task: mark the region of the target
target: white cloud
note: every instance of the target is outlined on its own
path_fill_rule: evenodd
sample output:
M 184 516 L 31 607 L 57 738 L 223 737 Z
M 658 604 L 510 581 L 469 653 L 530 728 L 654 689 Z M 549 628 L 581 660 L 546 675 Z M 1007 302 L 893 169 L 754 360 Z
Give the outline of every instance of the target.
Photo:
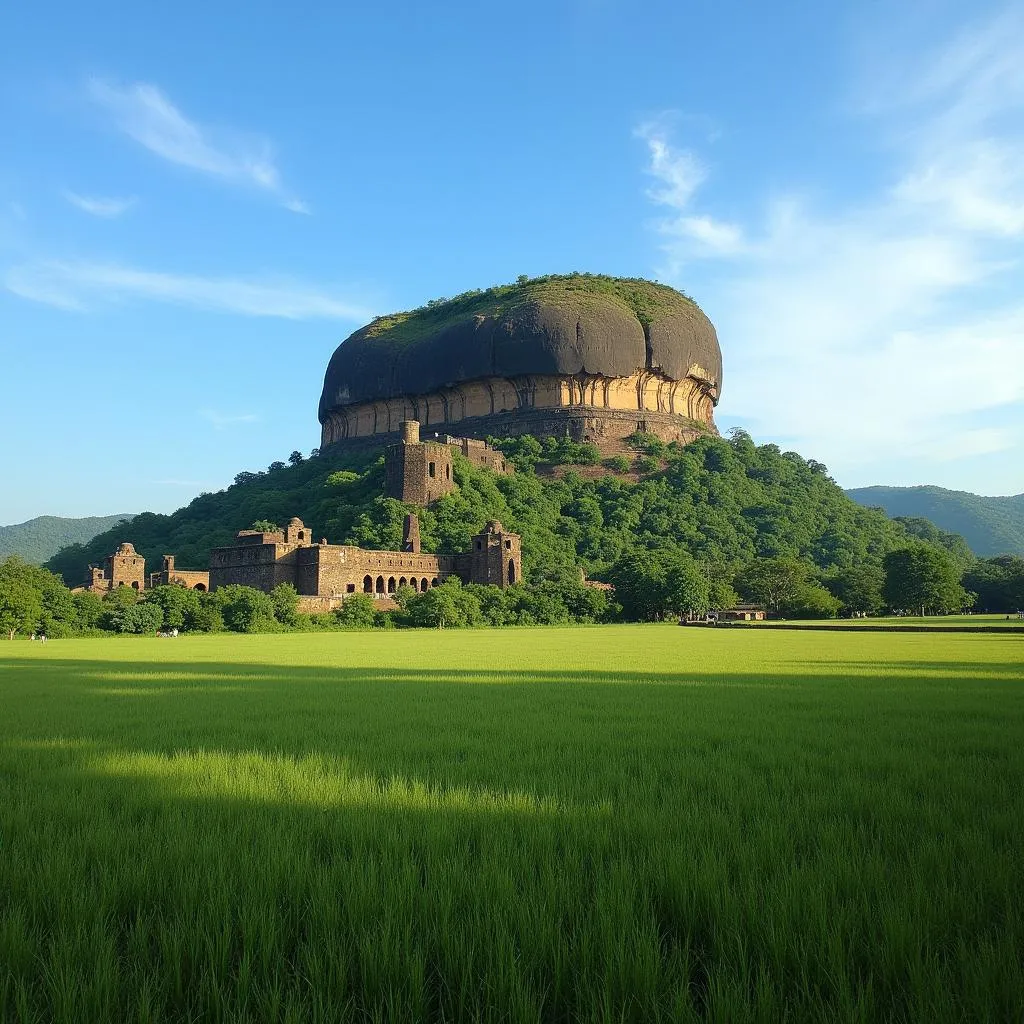
M 827 462 L 836 474 L 868 483 L 875 467 L 910 460 L 927 476 L 927 466 L 950 460 L 967 460 L 1019 446 L 1024 435 L 1024 298 L 1016 286 L 1024 250 L 1024 122 L 1015 106 L 1024 95 L 1024 33 L 1010 33 L 1001 25 L 965 32 L 928 62 L 914 68 L 903 88 L 892 74 L 887 80 L 893 102 L 864 105 L 879 136 L 893 146 L 889 185 L 823 210 L 797 195 L 769 200 L 758 223 L 731 232 L 695 208 L 699 181 L 687 194 L 671 186 L 674 147 L 668 137 L 648 138 L 648 171 L 667 183 L 651 200 L 667 207 L 666 195 L 682 199 L 683 214 L 657 224 L 664 260 L 660 275 L 694 291 L 694 278 L 705 280 L 699 296 L 717 326 L 725 358 L 722 414 L 736 410 L 756 436 L 781 442 Z M 714 274 L 702 273 L 700 259 L 717 256 Z M 1018 426 L 992 425 L 1006 410 Z
M 742 251 L 744 247 L 743 232 L 737 225 L 716 220 L 707 214 L 693 215 L 688 212 L 695 193 L 707 177 L 707 169 L 692 151 L 677 148 L 671 143 L 666 125 L 662 122 L 653 121 L 639 126 L 634 133 L 647 144 L 649 160 L 647 171 L 659 184 L 646 192 L 652 202 L 671 211 L 670 216 L 655 223 L 656 230 L 666 239 L 664 249 L 670 256 L 673 271 L 678 269 L 690 258 L 700 255 L 731 255 Z
M 255 280 L 195 276 L 143 270 L 116 264 L 50 261 L 15 266 L 7 271 L 3 284 L 8 290 L 23 298 L 72 311 L 85 311 L 106 304 L 136 300 L 150 300 L 200 309 L 254 316 L 293 319 L 331 319 L 362 321 L 371 318 L 368 310 L 330 292 L 290 280 Z
M 87 96 L 111 117 L 117 128 L 151 152 L 170 162 L 237 184 L 259 189 L 274 195 L 285 208 L 300 213 L 309 213 L 309 208 L 284 187 L 269 141 L 262 137 L 222 131 L 218 132 L 189 120 L 156 86 L 146 83 L 120 85 L 94 78 L 87 82 Z
M 135 205 L 138 200 L 134 197 L 93 197 L 83 196 L 66 189 L 61 192 L 64 199 L 79 209 L 93 216 L 104 218 L 117 218 Z
M 252 413 L 230 414 L 211 409 L 204 409 L 199 411 L 199 416 L 212 424 L 215 429 L 220 430 L 229 427 L 249 423 L 258 422 L 261 417 Z

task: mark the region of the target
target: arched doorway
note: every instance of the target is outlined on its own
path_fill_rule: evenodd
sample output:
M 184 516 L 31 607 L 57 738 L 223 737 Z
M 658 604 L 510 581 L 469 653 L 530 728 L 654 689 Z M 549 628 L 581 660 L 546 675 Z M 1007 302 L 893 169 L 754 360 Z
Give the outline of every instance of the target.
M 372 594 L 373 590 L 373 578 L 369 575 L 365 575 L 363 582 L 363 592 L 367 594 Z
M 385 584 L 383 576 L 378 576 L 376 583 L 376 593 L 381 594 L 385 593 Z

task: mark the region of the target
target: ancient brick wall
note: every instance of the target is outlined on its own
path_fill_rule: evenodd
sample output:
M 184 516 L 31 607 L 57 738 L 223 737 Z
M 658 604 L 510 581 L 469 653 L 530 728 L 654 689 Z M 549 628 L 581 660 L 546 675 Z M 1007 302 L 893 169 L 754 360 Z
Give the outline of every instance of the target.
M 245 543 L 234 546 L 214 549 L 210 558 L 209 586 L 211 590 L 233 584 L 248 586 L 268 592 L 281 583 L 297 584 L 297 555 L 298 545 L 288 545 L 281 543 L 260 544 L 256 543 Z
M 375 596 L 393 594 L 399 587 L 407 585 L 418 591 L 437 585 L 455 572 L 455 560 L 450 556 L 407 552 L 373 551 L 342 545 L 316 545 L 309 556 L 316 561 L 317 571 L 316 593 L 322 596 L 341 596 L 354 593 L 365 593 Z
M 417 443 L 401 443 L 388 447 L 385 454 L 385 494 L 399 500 L 425 507 L 445 494 L 450 493 L 455 487 L 452 469 L 452 453 L 448 445 L 432 441 Z

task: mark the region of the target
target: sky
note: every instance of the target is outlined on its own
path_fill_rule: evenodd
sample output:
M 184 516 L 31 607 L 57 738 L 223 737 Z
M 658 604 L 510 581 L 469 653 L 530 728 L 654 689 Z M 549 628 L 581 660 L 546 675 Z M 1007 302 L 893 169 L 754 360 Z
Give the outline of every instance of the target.
M 726 366 L 716 422 L 825 463 L 842 486 L 934 484 L 991 495 L 1024 492 L 1024 3 L 916 1 L 755 4 L 730 0 L 525 0 L 512 6 L 463 2 L 286 5 L 266 3 L 78 4 L 7 5 L 0 28 L 0 525 L 46 514 L 74 516 L 172 510 L 248 471 L 318 445 L 317 401 L 332 350 L 371 316 L 533 274 L 584 271 L 654 278 L 690 294 L 716 323 Z

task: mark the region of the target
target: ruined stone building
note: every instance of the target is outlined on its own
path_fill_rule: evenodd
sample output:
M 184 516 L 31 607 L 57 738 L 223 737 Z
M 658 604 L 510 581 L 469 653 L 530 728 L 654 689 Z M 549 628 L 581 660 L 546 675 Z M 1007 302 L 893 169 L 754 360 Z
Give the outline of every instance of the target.
M 454 449 L 474 465 L 504 474 L 514 471 L 502 453 L 494 449 L 484 441 L 435 433 L 432 438 L 421 440 L 419 421 L 411 420 L 399 424 L 399 440 L 385 449 L 385 494 L 396 499 L 425 507 L 455 488 L 452 465 Z
M 532 435 L 565 436 L 594 443 L 606 453 L 622 448 L 623 439 L 638 430 L 683 443 L 716 429 L 712 415 L 721 391 L 722 359 L 715 328 L 693 300 L 666 286 L 647 281 L 570 275 L 526 281 L 377 319 L 352 334 L 335 350 L 326 372 L 319 408 L 321 447 L 392 442 L 406 420 L 419 420 L 426 435 L 453 429 L 465 437 Z
M 105 559 L 104 567 L 89 566 L 89 580 L 85 588 L 101 595 L 120 586 L 129 586 L 137 590 L 145 589 L 145 561 L 136 551 L 131 543 L 125 542 L 120 544 L 116 551 Z
M 505 531 L 500 522 L 492 521 L 475 537 L 469 551 L 451 556 L 421 552 L 418 518 L 407 516 L 403 551 L 375 551 L 348 545 L 329 544 L 324 540 L 314 544 L 303 522 L 294 517 L 282 532 L 239 531 L 235 544 L 214 549 L 210 559 L 210 588 L 214 591 L 223 586 L 239 584 L 268 592 L 281 583 L 292 583 L 302 599 L 316 599 L 333 607 L 348 595 L 361 593 L 385 599 L 404 585 L 421 592 L 455 575 L 465 583 L 479 583 L 505 587 L 522 581 L 521 538 L 516 534 Z
M 120 544 L 116 552 L 106 558 L 104 568 L 89 566 L 90 578 L 85 588 L 101 595 L 120 586 L 129 586 L 138 591 L 169 583 L 175 583 L 201 592 L 209 589 L 209 573 L 201 571 L 179 570 L 175 568 L 175 555 L 163 555 L 161 571 L 147 575 L 145 571 L 145 561 L 130 542 Z
M 162 559 L 162 570 L 149 574 L 149 586 L 154 587 L 162 585 L 176 584 L 202 592 L 209 590 L 209 571 L 182 570 L 175 567 L 175 555 L 164 555 Z

